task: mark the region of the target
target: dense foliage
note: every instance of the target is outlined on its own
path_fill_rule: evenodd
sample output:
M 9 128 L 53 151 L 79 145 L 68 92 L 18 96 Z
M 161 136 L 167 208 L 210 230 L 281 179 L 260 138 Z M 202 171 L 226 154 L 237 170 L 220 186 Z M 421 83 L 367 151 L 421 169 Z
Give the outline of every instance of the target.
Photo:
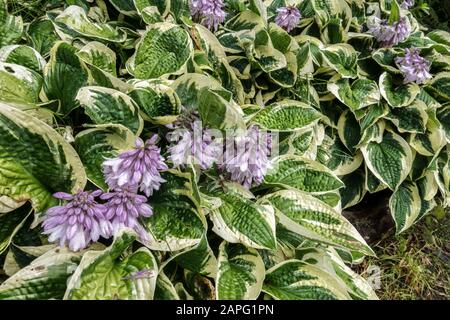
M 365 196 L 387 189 L 391 192 L 389 207 L 399 234 L 432 211 L 450 205 L 450 33 L 420 23 L 428 12 L 423 1 L 305 0 L 94 0 L 0 1 L 0 254 L 6 276 L 0 287 L 0 299 L 377 299 L 370 283 L 348 266 L 375 254 L 351 223 L 342 214 L 342 210 L 359 204 Z M 224 150 L 237 150 L 237 154 L 219 156 Z

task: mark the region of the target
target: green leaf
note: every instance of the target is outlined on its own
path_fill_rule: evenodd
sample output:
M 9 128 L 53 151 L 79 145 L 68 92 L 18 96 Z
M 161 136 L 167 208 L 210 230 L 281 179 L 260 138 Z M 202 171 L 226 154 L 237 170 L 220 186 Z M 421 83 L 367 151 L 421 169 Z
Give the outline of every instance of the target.
M 426 87 L 426 90 L 430 92 L 432 95 L 438 99 L 441 99 L 448 102 L 450 99 L 450 72 L 442 72 L 437 74 L 436 74 Z
M 193 51 L 193 45 L 188 33 L 179 26 L 169 23 L 154 23 L 143 36 L 136 48 L 136 52 L 127 63 L 127 68 L 129 72 L 137 78 L 146 79 L 157 78 L 165 75 L 181 73 L 182 69 L 189 58 L 190 58 Z
M 419 87 L 416 83 L 403 84 L 400 82 L 396 83 L 393 78 L 391 74 L 384 72 L 379 79 L 379 83 L 380 93 L 390 106 L 395 108 L 407 106 L 411 104 L 419 93 Z
M 48 54 L 56 42 L 60 40 L 55 31 L 53 23 L 49 20 L 42 18 L 41 19 L 37 19 L 30 23 L 27 29 L 27 33 L 26 35 L 29 40 L 30 45 L 44 56 Z
M 53 100 L 60 100 L 61 109 L 60 111 L 63 115 L 67 115 L 71 111 L 78 106 L 77 102 L 75 98 L 79 89 L 88 83 L 88 72 L 86 67 L 80 60 L 76 54 L 77 50 L 70 45 L 64 42 L 57 42 L 51 50 L 50 59 L 44 70 L 44 91 L 48 99 Z
M 25 267 L 13 275 L 0 285 L 0 300 L 4 300 L 8 299 L 15 300 L 35 300 L 60 299 L 63 297 L 66 290 L 68 278 L 73 274 L 82 256 L 85 251 L 77 252 L 72 252 L 65 248 L 56 248 L 48 251 L 33 261 L 29 266 Z M 89 251 L 92 253 L 95 251 Z
M 165 272 L 161 271 L 158 276 L 154 295 L 154 299 L 157 300 L 180 300 L 179 294 L 178 294 L 176 289 L 170 280 L 164 273 Z
M 395 22 L 399 21 L 400 17 L 400 7 L 396 0 L 392 0 L 391 3 L 391 9 L 389 17 L 389 24 L 391 24 L 391 25 Z
M 184 173 L 174 170 L 170 170 L 161 174 L 162 178 L 167 181 L 161 185 L 160 189 L 153 194 L 152 199 L 152 205 L 154 214 L 149 218 L 145 220 L 145 225 L 148 231 L 148 235 L 151 240 L 144 244 L 152 250 L 167 251 L 177 251 L 197 245 L 201 240 L 205 231 L 206 225 L 206 220 L 202 210 L 198 208 L 199 201 L 194 176 L 188 173 Z
M 0 254 L 7 249 L 12 240 L 14 236 L 20 229 L 31 212 L 31 207 L 27 205 L 22 205 L 22 206 L 10 212 L 0 214 Z
M 98 125 L 93 128 L 84 130 L 77 134 L 75 138 L 74 146 L 84 165 L 88 179 L 96 185 L 104 190 L 108 189 L 103 173 L 103 163 L 106 159 L 116 157 L 120 152 L 134 148 L 136 137 L 129 129 L 121 125 Z
M 272 131 L 293 131 L 303 129 L 316 123 L 322 116 L 317 110 L 304 103 L 292 100 L 283 100 L 272 104 L 262 109 L 253 116 L 250 121 L 257 124 L 260 127 Z
M 364 79 L 356 79 L 350 86 L 350 82 L 348 78 L 343 78 L 333 82 L 328 83 L 327 87 L 330 92 L 343 103 L 349 107 L 353 110 L 357 110 L 365 107 L 379 102 L 381 98 L 376 82 L 372 80 Z
M 266 276 L 262 290 L 277 300 L 343 300 L 351 299 L 349 295 L 336 278 L 331 275 L 327 272 L 317 267 L 295 259 L 285 261 L 267 270 Z
M 149 119 L 151 121 L 158 124 L 166 124 L 171 123 L 176 120 L 181 110 L 181 103 L 175 91 L 170 87 L 163 84 L 152 83 L 148 83 L 144 85 L 135 85 L 135 88 L 129 92 L 130 97 L 137 103 L 142 111 Z
M 319 193 L 337 190 L 343 186 L 342 182 L 328 168 L 317 162 L 297 156 L 291 155 L 284 155 L 273 160 L 273 168 L 268 171 L 264 178 L 264 184 L 271 186 L 289 187 L 312 193 Z
M 91 65 L 96 67 L 115 76 L 116 76 L 116 55 L 114 51 L 105 45 L 101 43 L 96 41 L 91 41 L 77 52 L 77 56 L 88 65 Z
M 0 104 L 0 161 L 0 194 L 5 195 L 17 201 L 31 200 L 33 206 L 38 213 L 58 202 L 52 196 L 53 192 L 62 191 L 71 193 L 84 188 L 86 177 L 84 167 L 75 151 L 67 141 L 48 125 L 24 112 L 5 104 Z
M 361 148 L 366 164 L 372 173 L 392 190 L 395 190 L 403 181 L 409 173 L 411 168 L 413 159 L 410 147 L 406 141 L 400 136 L 392 132 L 386 131 L 381 142 L 371 142 Z
M 139 114 L 139 106 L 129 96 L 119 91 L 113 89 L 93 86 L 81 88 L 78 92 L 76 99 L 84 108 L 87 115 L 97 124 L 120 124 L 128 128 L 137 135 L 139 135 L 143 128 L 143 121 Z
M 136 236 L 128 231 L 123 231 L 116 235 L 114 241 L 111 246 L 102 251 L 89 251 L 85 253 L 78 267 L 71 278 L 67 286 L 67 290 L 64 298 L 71 300 L 106 300 L 119 299 L 142 300 L 149 300 L 153 299 L 158 271 L 158 265 L 156 260 L 151 251 L 143 247 L 128 255 L 123 256 L 126 249 L 132 244 Z
M 421 198 L 419 194 L 419 190 L 416 184 L 409 181 L 404 181 L 392 195 L 389 201 L 389 206 L 391 214 L 395 222 L 396 228 L 396 233 L 398 234 L 404 231 L 413 225 L 417 219 L 420 213 L 421 209 Z
M 357 78 L 357 70 L 356 72 L 358 54 L 352 46 L 347 44 L 336 44 L 325 47 L 322 52 L 325 59 L 329 66 L 339 73 L 343 78 Z
M 90 20 L 83 8 L 75 5 L 72 5 L 68 7 L 56 17 L 49 16 L 56 28 L 62 32 L 74 38 L 81 37 L 85 37 L 91 39 L 120 43 L 124 42 L 128 35 L 122 30 L 106 23 L 97 23 Z
M 15 16 L 8 14 L 7 0 L 0 0 L 0 47 L 11 44 L 17 43 L 21 38 L 23 30 L 23 21 L 21 16 Z
M 400 108 L 394 108 L 390 110 L 389 114 L 386 115 L 385 118 L 390 120 L 397 127 L 398 131 L 402 133 L 406 132 L 413 133 L 424 133 L 426 129 L 426 125 L 428 121 L 428 115 L 426 111 L 427 107 L 422 101 L 416 99 L 413 103 L 408 106 Z
M 202 120 L 207 126 L 211 128 L 224 130 L 225 129 L 234 129 L 245 128 L 245 125 L 243 117 L 243 113 L 239 106 L 232 101 L 230 103 L 217 93 L 213 92 L 206 88 L 202 88 L 199 94 L 198 111 Z
M 356 150 L 357 150 L 357 146 L 361 139 L 361 132 L 359 124 L 354 115 L 349 110 L 345 110 L 341 115 L 338 122 L 338 134 L 341 141 L 352 154 L 355 154 Z
M 0 62 L 0 101 L 24 103 L 37 103 L 39 100 L 39 95 L 42 85 L 42 77 L 37 73 L 21 65 Z
M 221 205 L 217 209 L 213 209 L 209 215 L 214 224 L 213 231 L 227 241 L 233 243 L 241 243 L 252 248 L 265 249 L 275 249 L 276 245 L 275 226 L 275 216 L 273 210 L 270 206 L 259 205 L 248 199 L 236 192 L 229 190 L 225 193 L 221 190 L 212 194 L 221 200 Z
M 370 255 L 374 255 L 373 252 L 355 228 L 337 211 L 328 205 L 307 193 L 296 190 L 281 190 L 265 196 L 258 202 L 263 203 L 269 202 L 275 209 L 279 221 L 285 228 L 306 238 L 342 248 L 361 252 Z
M 218 271 L 216 282 L 216 298 L 220 300 L 256 300 L 260 294 L 265 274 L 265 267 L 262 259 L 256 250 L 245 246 L 241 244 L 230 244 L 223 241 L 219 248 Z
M 41 73 L 46 63 L 45 59 L 41 55 L 40 53 L 31 47 L 24 45 L 11 45 L 0 48 L 0 61 L 7 63 L 15 64 L 23 66 L 36 72 Z

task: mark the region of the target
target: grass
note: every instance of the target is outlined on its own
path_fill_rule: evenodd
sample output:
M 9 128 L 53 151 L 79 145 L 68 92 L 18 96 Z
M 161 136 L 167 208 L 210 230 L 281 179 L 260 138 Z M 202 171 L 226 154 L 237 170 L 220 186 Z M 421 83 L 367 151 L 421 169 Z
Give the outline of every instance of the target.
M 365 260 L 362 264 L 357 267 L 358 271 L 367 276 L 374 265 L 380 267 L 381 287 L 376 291 L 380 299 L 393 300 L 437 300 L 450 299 L 450 212 L 440 218 L 432 215 L 426 217 L 416 225 L 406 232 L 396 237 L 391 234 L 377 243 L 373 247 L 378 257 Z

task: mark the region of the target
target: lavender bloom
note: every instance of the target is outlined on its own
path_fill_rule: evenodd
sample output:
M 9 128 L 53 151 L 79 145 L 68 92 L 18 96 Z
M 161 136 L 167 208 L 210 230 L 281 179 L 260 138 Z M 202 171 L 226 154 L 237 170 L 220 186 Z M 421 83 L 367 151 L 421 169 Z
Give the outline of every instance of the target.
M 374 35 L 382 47 L 390 47 L 394 46 L 408 38 L 411 32 L 411 27 L 406 17 L 403 17 L 399 19 L 399 21 L 395 22 L 391 25 L 388 24 L 386 20 L 381 20 L 378 18 L 374 18 L 374 22 L 368 22 L 369 32 Z
M 271 168 L 269 157 L 271 150 L 272 137 L 269 134 L 261 132 L 256 126 L 251 126 L 244 135 L 239 136 L 232 139 L 227 140 L 224 158 L 224 162 L 221 168 L 231 174 L 230 179 L 241 184 L 249 189 L 253 184 L 258 185 L 262 182 L 267 170 Z
M 199 165 L 201 169 L 205 170 L 211 167 L 221 154 L 222 150 L 222 145 L 215 140 L 212 139 L 212 130 L 202 128 L 202 122 L 198 118 L 189 125 L 183 127 L 183 125 L 175 125 L 175 130 L 171 132 L 167 135 L 168 140 L 174 143 L 168 150 L 170 154 L 169 158 L 175 167 L 191 162 Z
M 132 273 L 128 276 L 122 278 L 122 280 L 136 280 L 145 278 L 149 278 L 155 275 L 155 271 L 153 270 L 148 269 L 145 269 Z
M 414 82 L 418 84 L 422 83 L 426 80 L 432 78 L 432 75 L 429 73 L 431 64 L 428 60 L 420 56 L 420 50 L 417 48 L 406 48 L 404 57 L 398 57 L 394 60 L 404 75 L 404 83 L 409 83 Z
M 226 14 L 223 8 L 223 0 L 190 0 L 189 4 L 192 17 L 196 20 L 200 22 L 209 29 L 213 29 L 215 32 L 218 28 L 218 25 L 224 21 Z
M 101 195 L 101 199 L 107 201 L 106 204 L 107 210 L 105 216 L 111 222 L 114 235 L 121 229 L 126 228 L 130 228 L 136 231 L 141 239 L 144 241 L 148 241 L 149 239 L 146 231 L 139 221 L 139 217 L 150 217 L 153 213 L 151 206 L 147 202 L 147 197 L 137 194 L 137 187 L 131 188 L 116 189 L 112 192 Z
M 301 16 L 300 12 L 298 8 L 294 6 L 289 6 L 285 7 L 282 7 L 277 9 L 277 13 L 278 13 L 275 19 L 275 23 L 279 26 L 286 30 L 288 32 L 292 31 L 299 23 Z
M 107 209 L 104 205 L 96 202 L 94 198 L 101 194 L 100 190 L 89 192 L 80 190 L 77 194 L 72 195 L 62 192 L 55 193 L 53 196 L 58 199 L 69 201 L 67 204 L 53 207 L 47 210 L 45 219 L 43 223 L 44 231 L 43 233 L 49 235 L 49 242 L 59 241 L 60 246 L 64 246 L 66 242 L 71 250 L 76 251 L 83 249 L 89 245 L 91 241 L 94 242 L 98 240 L 100 236 L 107 238 L 112 235 L 112 226 L 105 216 Z
M 137 138 L 134 149 L 122 153 L 116 158 L 108 160 L 103 163 L 106 181 L 110 188 L 113 189 L 129 186 L 137 186 L 148 196 L 152 195 L 153 190 L 158 190 L 161 183 L 166 182 L 160 175 L 159 171 L 169 169 L 164 162 L 164 158 L 160 154 L 160 149 L 155 145 L 158 135 L 154 135 L 144 143 L 142 139 Z
M 401 5 L 401 9 L 402 8 L 406 10 L 414 6 L 415 1 L 413 0 L 404 0 Z

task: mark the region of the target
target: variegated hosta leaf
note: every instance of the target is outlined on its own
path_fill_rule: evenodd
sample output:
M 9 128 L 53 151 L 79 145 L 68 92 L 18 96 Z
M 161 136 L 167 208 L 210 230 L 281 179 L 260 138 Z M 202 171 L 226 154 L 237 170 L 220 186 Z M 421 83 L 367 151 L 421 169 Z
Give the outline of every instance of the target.
M 196 245 L 190 248 L 185 249 L 182 253 L 176 253 L 174 260 L 182 267 L 206 276 L 215 278 L 217 270 L 217 260 L 208 243 L 206 236 L 203 236 L 201 241 Z
M 296 257 L 308 262 L 328 272 L 340 281 L 352 298 L 367 300 L 367 299 L 378 300 L 378 298 L 368 281 L 367 281 L 361 276 L 354 272 L 351 268 L 346 265 L 336 250 L 330 247 L 325 249 L 317 248 L 307 248 L 299 248 L 296 252 Z
M 86 113 L 92 120 L 95 124 L 120 124 L 128 128 L 137 135 L 139 135 L 143 128 L 143 121 L 139 114 L 139 106 L 128 95 L 116 90 L 102 87 L 91 86 L 81 88 L 78 92 L 76 99 L 84 108 Z
M 42 71 L 46 63 L 45 59 L 41 55 L 40 53 L 31 47 L 24 45 L 8 45 L 10 46 L 1 47 L 0 52 L 0 61 L 2 62 L 20 65 L 32 70 L 38 73 L 42 73 Z
M 48 54 L 55 43 L 60 40 L 55 31 L 53 23 L 51 21 L 44 18 L 34 20 L 28 26 L 26 36 L 29 41 L 31 46 L 44 56 Z
M 143 36 L 136 48 L 136 52 L 127 63 L 127 68 L 130 73 L 136 77 L 142 79 L 146 79 L 157 78 L 166 75 L 179 73 L 192 54 L 193 48 L 192 42 L 187 32 L 179 26 L 169 23 L 156 23 L 151 26 Z
M 293 131 L 310 126 L 317 122 L 322 116 L 317 110 L 302 102 L 291 100 L 282 100 L 282 101 L 271 104 L 255 114 L 250 121 L 257 124 L 261 128 L 273 131 Z
M 194 33 L 195 41 L 199 44 L 200 48 L 204 51 L 208 60 L 217 74 L 224 88 L 232 92 L 235 100 L 239 103 L 244 103 L 244 90 L 242 84 L 229 64 L 226 54 L 222 46 L 214 34 L 202 25 L 196 24 L 193 29 Z
M 357 60 L 358 54 L 352 46 L 347 44 L 336 44 L 325 47 L 322 52 L 325 59 L 329 66 L 339 73 L 343 78 L 356 78 L 357 74 L 356 70 L 357 64 Z
M 136 86 L 133 90 L 129 92 L 130 97 L 135 101 L 145 115 L 153 122 L 159 124 L 165 124 L 172 123 L 177 117 L 181 110 L 181 103 L 175 91 L 170 87 L 163 84 L 149 83 L 148 84 Z
M 101 43 L 96 41 L 92 41 L 85 45 L 81 50 L 77 52 L 77 56 L 87 64 L 94 66 L 104 71 L 116 76 L 116 55 L 114 51 L 105 45 Z
M 338 122 L 338 133 L 339 137 L 342 142 L 353 155 L 357 150 L 357 146 L 361 139 L 361 132 L 359 124 L 354 115 L 349 110 L 345 110 L 341 115 Z
M 87 129 L 82 131 L 75 136 L 74 146 L 84 165 L 88 179 L 96 185 L 104 190 L 108 190 L 108 186 L 106 185 L 103 173 L 103 163 L 106 159 L 115 157 L 122 151 L 128 150 L 133 148 L 135 143 L 136 137 L 129 129 L 121 125 L 98 125 L 93 128 Z
M 275 220 L 275 215 L 272 207 L 257 204 L 236 192 L 230 190 L 225 193 L 221 191 L 212 194 L 221 200 L 221 206 L 211 211 L 209 215 L 214 224 L 213 231 L 227 241 L 233 243 L 241 243 L 252 248 L 265 249 L 276 249 Z
M 423 133 L 416 133 L 411 135 L 409 141 L 412 148 L 422 155 L 431 157 L 439 153 L 442 147 L 446 146 L 445 134 L 443 130 L 441 129 L 441 125 L 434 115 L 431 115 L 428 119 L 426 127 L 426 131 Z
M 390 110 L 389 106 L 385 103 L 380 103 L 368 107 L 366 113 L 365 109 L 362 110 L 363 114 L 362 118 L 358 116 L 358 112 L 356 112 L 356 116 L 360 123 L 361 131 L 363 132 L 370 127 L 376 123 L 380 119 L 388 114 Z
M 383 98 L 387 101 L 390 106 L 395 108 L 407 106 L 411 104 L 419 93 L 419 87 L 416 83 L 403 84 L 401 80 L 393 78 L 391 74 L 385 72 L 380 76 L 379 80 L 379 84 L 380 92 Z
M 356 79 L 350 86 L 350 82 L 348 78 L 343 78 L 334 82 L 330 82 L 327 86 L 328 90 L 334 94 L 340 101 L 352 109 L 357 110 L 365 107 L 379 102 L 381 97 L 379 92 L 378 87 L 375 81 L 366 79 Z
M 40 212 L 55 204 L 56 200 L 51 195 L 57 191 L 75 192 L 79 189 L 83 189 L 86 182 L 86 175 L 83 165 L 75 151 L 69 143 L 50 126 L 26 113 L 8 105 L 0 103 L 0 195 L 5 195 L 17 201 L 30 200 L 36 210 Z
M 345 146 L 341 143 L 339 139 L 336 139 L 331 147 L 331 157 L 327 163 L 327 167 L 331 169 L 337 176 L 347 175 L 353 172 L 359 168 L 363 161 L 362 153 L 358 151 L 355 155 L 352 155 Z
M 72 252 L 65 248 L 55 248 L 45 253 L 36 259 L 30 264 L 13 275 L 0 285 L 0 300 L 11 299 L 32 300 L 61 299 L 65 293 L 68 279 L 74 272 L 82 256 L 87 251 L 76 252 Z M 95 253 L 95 251 L 88 251 L 91 253 Z
M 7 0 L 0 0 L 0 47 L 11 44 L 17 43 L 21 38 L 23 30 L 23 21 L 21 16 L 14 16 L 9 14 L 8 11 Z
M 42 77 L 37 73 L 32 70 L 20 65 L 16 64 L 0 62 L 0 101 L 22 103 L 35 103 L 39 100 L 38 96 L 42 86 Z
M 339 190 L 341 198 L 341 204 L 343 209 L 353 206 L 359 203 L 363 198 L 366 193 L 365 182 L 366 184 L 366 178 L 363 170 L 356 170 L 356 171 L 341 177 L 341 179 L 345 185 L 345 187 Z
M 245 246 L 241 244 L 231 244 L 223 241 L 219 248 L 218 269 L 216 281 L 216 298 L 220 300 L 256 300 L 260 294 L 265 274 L 265 269 L 263 261 L 257 250 Z
M 276 50 L 273 46 L 267 45 L 260 45 L 255 47 L 255 51 L 254 58 L 259 67 L 265 72 L 268 73 L 284 68 L 288 65 L 284 54 L 278 50 Z
M 102 251 L 89 251 L 84 254 L 78 267 L 70 279 L 64 298 L 71 300 L 114 300 L 118 299 L 143 300 L 153 300 L 158 272 L 158 264 L 151 251 L 143 247 L 135 251 L 131 254 L 123 256 L 127 248 L 132 244 L 135 239 L 135 235 L 128 231 L 123 231 L 116 235 L 114 241 L 111 246 Z
M 135 8 L 134 1 L 128 0 L 110 0 L 111 5 L 118 11 L 124 15 L 133 17 L 137 15 L 136 6 Z
M 406 141 L 400 136 L 392 132 L 386 131 L 381 142 L 371 142 L 361 148 L 366 164 L 372 173 L 392 190 L 395 190 L 403 181 L 409 173 L 411 168 L 413 159 L 410 147 Z
M 396 233 L 398 234 L 404 231 L 413 225 L 416 221 L 420 213 L 421 209 L 421 199 L 418 188 L 416 184 L 407 180 L 404 181 L 392 195 L 389 202 L 389 206 L 391 214 L 395 222 L 396 226 Z
M 6 213 L 0 213 L 0 254 L 7 249 L 12 240 L 12 239 L 22 226 L 28 216 L 32 211 L 30 205 L 24 205 L 10 212 Z
M 330 169 L 319 163 L 299 156 L 291 155 L 284 155 L 273 160 L 273 168 L 268 171 L 264 178 L 264 184 L 270 186 L 276 186 L 294 188 L 304 191 L 314 193 L 320 193 L 337 190 L 343 186 L 342 182 L 339 179 Z
M 426 88 L 426 90 L 430 92 L 433 96 L 440 100 L 448 102 L 450 99 L 450 72 L 442 72 L 433 76 L 433 79 L 431 80 Z
M 145 224 L 148 231 L 148 235 L 151 240 L 144 244 L 152 250 L 169 251 L 178 251 L 198 244 L 201 240 L 204 234 L 206 226 L 206 220 L 202 212 L 198 207 L 199 201 L 196 189 L 196 183 L 193 176 L 187 172 L 183 173 L 175 170 L 171 170 L 162 174 L 162 178 L 167 181 L 161 185 L 159 190 L 154 193 L 152 197 L 153 216 L 145 220 Z
M 34 246 L 19 246 L 11 242 L 8 253 L 7 253 L 3 267 L 6 275 L 11 276 L 15 274 L 25 267 L 32 263 L 35 259 L 41 256 L 50 250 L 54 249 L 58 245 L 54 244 Z M 26 223 L 22 226 L 25 230 Z M 19 230 L 22 231 L 23 229 Z
M 271 80 L 281 87 L 286 88 L 290 88 L 294 86 L 296 82 L 297 78 L 297 72 L 298 68 L 297 61 L 297 56 L 292 52 L 286 52 L 285 55 L 286 63 L 286 67 L 270 72 L 269 76 Z
M 395 59 L 397 56 L 399 52 L 398 53 L 395 49 L 389 48 L 381 48 L 377 50 L 376 50 L 372 53 L 372 57 L 382 68 L 391 73 L 396 74 L 401 74 L 400 70 L 398 68 L 395 63 Z
M 436 114 L 437 118 L 439 121 L 445 134 L 447 142 L 450 143 L 450 105 L 447 106 L 439 109 L 438 109 Z
M 299 260 L 292 259 L 283 262 L 273 267 L 267 271 L 263 287 L 263 291 L 278 300 L 349 300 L 350 297 L 345 289 L 337 279 L 322 269 Z
M 361 252 L 373 256 L 373 252 L 355 228 L 338 212 L 328 205 L 307 193 L 292 189 L 278 191 L 261 198 L 260 203 L 269 203 L 274 207 L 281 224 L 289 230 L 297 233 L 306 238 L 347 249 Z
M 1 197 L 0 195 L 0 214 L 7 213 L 12 211 L 22 206 L 27 202 L 25 201 L 16 201 L 6 196 L 2 195 Z
M 428 121 L 428 115 L 426 111 L 427 107 L 424 102 L 417 99 L 412 103 L 408 106 L 401 108 L 392 108 L 389 113 L 384 117 L 394 123 L 397 128 L 399 132 L 420 133 L 424 133 L 426 129 L 426 125 Z
M 155 291 L 154 296 L 154 300 L 180 300 L 179 294 L 178 293 L 176 289 L 170 280 L 164 273 L 163 271 L 160 271 L 157 278 Z
M 46 97 L 50 100 L 60 100 L 61 109 L 58 111 L 66 116 L 71 111 L 78 106 L 77 102 L 75 98 L 79 89 L 88 83 L 88 72 L 86 67 L 76 54 L 77 50 L 66 42 L 58 42 L 53 47 L 50 54 L 51 56 L 49 61 L 44 70 L 44 87 L 43 87 Z
M 92 21 L 87 15 L 83 8 L 75 5 L 71 5 L 58 15 L 54 17 L 50 16 L 51 20 L 60 31 L 69 36 L 74 38 L 81 37 L 85 37 L 91 39 L 120 43 L 126 41 L 127 34 L 122 30 L 116 27 L 114 27 L 106 23 L 97 23 Z

